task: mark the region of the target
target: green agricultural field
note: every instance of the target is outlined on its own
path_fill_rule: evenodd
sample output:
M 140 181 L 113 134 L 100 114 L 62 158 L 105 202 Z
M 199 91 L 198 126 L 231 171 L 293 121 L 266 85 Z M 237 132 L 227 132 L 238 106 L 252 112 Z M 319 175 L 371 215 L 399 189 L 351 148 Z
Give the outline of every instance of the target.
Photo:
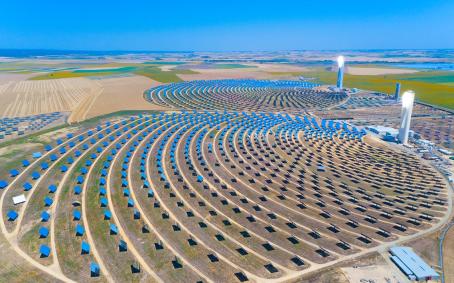
M 429 71 L 431 72 L 422 72 L 413 74 L 397 75 L 382 75 L 378 76 L 360 75 L 355 75 L 345 74 L 344 81 L 345 87 L 353 88 L 366 89 L 390 94 L 394 93 L 396 82 L 400 82 L 402 91 L 409 90 L 415 91 L 417 98 L 424 102 L 449 108 L 454 109 L 454 85 L 445 84 L 446 80 L 452 76 L 447 72 Z M 326 84 L 335 84 L 337 79 L 337 73 L 326 70 L 322 68 L 317 68 L 307 72 L 300 73 L 304 76 L 317 78 L 319 82 Z
M 148 62 L 144 62 L 144 64 L 161 65 L 179 65 L 186 64 L 186 62 L 170 61 L 146 61 Z
M 57 71 L 59 72 L 54 72 L 36 76 L 29 79 L 30 80 L 45 80 L 52 79 L 71 78 L 82 77 L 95 76 L 93 75 L 100 76 L 107 76 L 111 75 L 118 74 L 117 72 L 98 72 L 94 73 L 88 72 L 84 72 L 64 71 Z
M 149 66 L 151 67 L 145 67 L 139 68 L 135 71 L 134 72 L 135 74 L 145 76 L 150 78 L 159 82 L 166 83 L 183 81 L 176 75 L 181 74 L 196 74 L 198 73 L 191 70 L 176 70 L 164 71 L 157 67 Z
M 402 76 L 403 79 L 408 80 L 420 81 L 424 82 L 433 83 L 438 83 L 443 84 L 454 83 L 454 72 L 419 72 L 421 73 L 417 73 L 405 76 Z
M 89 73 L 94 74 L 110 72 L 115 73 L 122 73 L 134 71 L 137 67 L 131 66 L 125 66 L 127 67 L 109 68 L 89 69 L 82 69 L 74 70 L 73 73 Z

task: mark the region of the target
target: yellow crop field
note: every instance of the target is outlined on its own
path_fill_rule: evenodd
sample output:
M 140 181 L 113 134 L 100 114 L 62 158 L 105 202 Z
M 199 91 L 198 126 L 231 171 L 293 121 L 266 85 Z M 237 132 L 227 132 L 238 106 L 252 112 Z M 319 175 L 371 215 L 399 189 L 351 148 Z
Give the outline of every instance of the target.
M 411 90 L 415 91 L 417 99 L 419 99 L 424 102 L 449 108 L 454 109 L 454 85 L 443 83 L 434 82 L 426 78 L 429 76 L 435 78 L 445 72 L 421 72 L 421 73 L 402 75 L 355 75 L 345 74 L 344 79 L 344 84 L 346 87 L 353 88 L 366 89 L 391 94 L 393 94 L 395 90 L 395 83 L 400 82 L 402 91 Z M 306 72 L 302 72 L 301 75 L 308 77 L 313 77 L 318 79 L 321 83 L 332 84 L 336 84 L 337 72 L 331 72 L 320 68 Z

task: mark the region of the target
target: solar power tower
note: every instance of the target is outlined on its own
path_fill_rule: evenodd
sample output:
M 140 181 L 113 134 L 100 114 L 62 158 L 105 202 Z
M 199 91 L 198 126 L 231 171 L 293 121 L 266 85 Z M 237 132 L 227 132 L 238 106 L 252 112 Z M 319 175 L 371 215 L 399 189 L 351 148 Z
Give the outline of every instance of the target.
M 394 98 L 396 101 L 399 99 L 400 89 L 401 86 L 400 83 L 396 83 L 396 86 Z
M 339 56 L 337 59 L 338 67 L 337 87 L 337 88 L 341 89 L 343 88 L 343 84 L 344 68 L 344 58 L 343 56 Z
M 402 101 L 401 122 L 401 126 L 400 126 L 398 138 L 401 143 L 405 145 L 408 143 L 408 138 L 410 126 L 412 112 L 414 100 L 415 93 L 412 91 L 405 91 L 403 95 L 402 96 Z

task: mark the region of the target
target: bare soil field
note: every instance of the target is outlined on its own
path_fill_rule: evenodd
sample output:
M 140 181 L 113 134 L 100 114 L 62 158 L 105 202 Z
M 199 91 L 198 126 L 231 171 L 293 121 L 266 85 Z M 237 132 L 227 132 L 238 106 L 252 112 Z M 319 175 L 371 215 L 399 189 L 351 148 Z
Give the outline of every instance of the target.
M 387 265 L 370 265 L 372 266 L 351 267 L 347 267 L 341 268 L 346 277 L 350 283 L 374 282 L 379 283 L 396 283 L 400 282 L 400 274 L 395 274 L 397 273 L 394 269 L 390 269 Z
M 346 70 L 347 73 L 353 75 L 381 75 L 402 74 L 409 74 L 418 72 L 417 70 L 407 69 L 389 68 L 367 67 L 347 67 Z
M 85 115 L 79 116 L 78 121 L 82 120 L 100 115 L 111 113 L 116 111 L 131 110 L 167 110 L 167 109 L 153 105 L 145 101 L 143 97 L 143 92 L 150 87 L 159 85 L 159 83 L 143 76 L 129 76 L 131 77 L 113 78 L 109 78 L 96 81 L 101 85 L 103 90 L 94 100 L 87 111 Z
M 248 64 L 257 67 L 259 70 L 267 72 L 302 72 L 307 71 L 310 69 L 300 66 L 296 65 L 282 64 Z
M 253 79 L 263 79 L 268 78 L 271 76 L 254 68 L 245 68 L 243 69 L 191 69 L 199 74 L 179 74 L 178 76 L 182 79 L 186 81 L 197 80 L 203 80 L 226 79 L 248 78 Z
M 4 117 L 18 117 L 37 114 L 64 111 L 72 111 L 92 96 L 96 95 L 101 91 L 101 87 L 97 82 L 82 78 L 72 78 L 70 79 L 49 80 L 41 81 L 28 81 L 24 80 L 18 81 L 10 81 L 0 85 L 0 98 L 2 102 L 0 105 L 0 115 Z
M 146 89 L 160 84 L 150 79 L 142 76 L 116 77 L 102 79 L 74 78 L 33 81 L 25 80 L 31 75 L 5 74 L 1 74 L 0 79 L 0 117 L 16 117 L 61 111 L 71 112 L 67 122 L 78 122 L 92 117 L 117 111 L 128 110 L 167 110 L 152 105 L 146 102 L 143 98 L 143 93 Z
M 247 64 L 255 67 L 251 68 L 243 68 L 221 69 L 211 69 L 201 68 L 199 69 L 195 68 L 190 70 L 197 72 L 199 74 L 177 74 L 180 78 L 186 81 L 195 80 L 203 80 L 226 79 L 236 79 L 240 78 L 259 79 L 272 79 L 294 77 L 295 73 L 307 71 L 307 68 L 299 66 L 295 66 L 284 64 Z
M 12 82 L 17 82 L 23 80 L 25 80 L 31 77 L 37 75 L 35 74 L 22 74 L 4 73 L 0 73 L 0 88 L 6 84 Z
M 444 244 L 444 252 L 443 250 L 444 263 L 445 269 L 444 267 L 445 275 L 445 282 L 454 282 L 454 267 L 453 269 L 454 263 L 454 228 L 451 228 L 448 232 L 445 237 Z

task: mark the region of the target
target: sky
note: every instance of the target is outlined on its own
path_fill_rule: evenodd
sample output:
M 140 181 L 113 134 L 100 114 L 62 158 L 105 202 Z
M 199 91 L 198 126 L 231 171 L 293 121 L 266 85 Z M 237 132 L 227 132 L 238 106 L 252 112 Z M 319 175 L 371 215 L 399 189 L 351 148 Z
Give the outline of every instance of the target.
M 239 0 L 220 1 L 214 0 L 139 1 L 135 0 L 121 1 L 88 0 L 66 1 L 46 0 L 40 1 L 30 0 L 12 1 L 2 0 L 0 19 L 0 48 L 7 49 L 131 50 L 166 51 L 252 51 L 368 49 L 421 49 L 454 48 L 454 0 L 383 0 L 305 1 L 275 0 L 271 1 Z

